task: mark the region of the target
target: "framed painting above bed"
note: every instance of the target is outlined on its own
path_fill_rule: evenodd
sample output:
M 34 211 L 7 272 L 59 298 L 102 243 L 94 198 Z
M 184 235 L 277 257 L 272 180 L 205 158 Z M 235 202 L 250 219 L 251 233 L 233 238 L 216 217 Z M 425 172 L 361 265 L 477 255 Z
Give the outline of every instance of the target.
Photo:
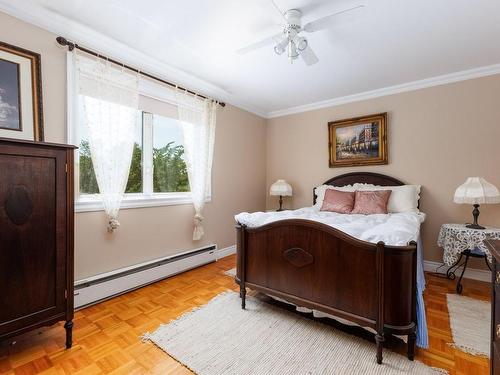
M 41 71 L 40 54 L 2 42 L 0 42 L 0 137 L 39 141 L 43 141 L 43 123 L 42 102 Z
M 329 167 L 335 167 L 360 166 L 388 164 L 387 145 L 387 113 L 376 114 L 349 119 L 333 121 L 328 123 L 329 137 Z

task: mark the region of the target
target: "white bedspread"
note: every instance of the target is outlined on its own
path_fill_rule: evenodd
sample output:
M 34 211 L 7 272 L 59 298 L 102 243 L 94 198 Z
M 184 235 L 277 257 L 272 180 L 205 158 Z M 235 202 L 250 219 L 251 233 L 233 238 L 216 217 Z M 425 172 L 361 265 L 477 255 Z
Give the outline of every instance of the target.
M 249 227 L 258 227 L 278 220 L 295 219 L 302 219 L 320 222 L 338 229 L 354 237 L 368 242 L 375 243 L 382 241 L 387 245 L 400 246 L 406 245 L 411 241 L 417 241 L 420 230 L 420 225 L 425 219 L 425 214 L 412 212 L 404 213 L 381 214 L 373 215 L 360 215 L 340 214 L 320 211 L 314 207 L 308 207 L 295 210 L 276 212 L 269 212 L 241 213 L 235 216 L 236 221 Z

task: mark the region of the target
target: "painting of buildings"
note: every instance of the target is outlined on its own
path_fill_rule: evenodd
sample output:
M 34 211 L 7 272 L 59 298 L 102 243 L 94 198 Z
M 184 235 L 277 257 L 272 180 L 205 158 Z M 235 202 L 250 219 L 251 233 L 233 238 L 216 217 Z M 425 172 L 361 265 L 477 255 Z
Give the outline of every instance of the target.
M 329 123 L 330 151 L 330 167 L 376 164 L 387 164 L 386 131 L 386 114 L 385 114 L 374 115 L 345 120 L 335 121 Z

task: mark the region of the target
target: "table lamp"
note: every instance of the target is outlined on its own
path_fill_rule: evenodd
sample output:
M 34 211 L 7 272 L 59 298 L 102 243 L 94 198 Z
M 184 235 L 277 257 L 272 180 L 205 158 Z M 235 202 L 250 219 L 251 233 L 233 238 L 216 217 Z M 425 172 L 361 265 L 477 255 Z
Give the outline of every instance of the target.
M 461 204 L 472 204 L 474 208 L 472 213 L 473 215 L 473 224 L 466 225 L 467 228 L 476 229 L 484 229 L 486 228 L 478 224 L 479 210 L 480 204 L 493 204 L 500 203 L 500 194 L 498 189 L 493 185 L 481 177 L 469 177 L 465 182 L 456 189 L 453 202 Z
M 283 196 L 292 196 L 292 186 L 285 181 L 286 180 L 280 179 L 271 185 L 270 190 L 270 195 L 273 196 L 279 196 L 279 209 L 276 211 L 283 211 L 283 206 L 282 208 L 283 200 Z

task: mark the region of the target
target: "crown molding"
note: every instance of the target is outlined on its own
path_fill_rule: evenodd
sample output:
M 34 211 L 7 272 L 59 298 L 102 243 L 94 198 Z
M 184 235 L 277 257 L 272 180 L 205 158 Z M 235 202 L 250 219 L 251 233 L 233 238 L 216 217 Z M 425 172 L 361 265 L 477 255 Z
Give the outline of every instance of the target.
M 266 117 L 269 119 L 330 107 L 337 106 L 344 104 L 371 99 L 401 93 L 408 92 L 441 85 L 483 77 L 493 75 L 500 74 L 500 64 L 496 64 L 487 66 L 466 70 L 425 79 L 387 87 L 346 96 L 334 98 L 303 105 L 296 106 L 280 110 L 268 112 Z
M 252 105 L 237 99 L 231 93 L 220 87 L 148 55 L 134 48 L 116 40 L 80 23 L 74 21 L 34 3 L 24 0 L 0 0 L 0 11 L 11 16 L 48 31 L 56 35 L 62 36 L 90 49 L 100 52 L 114 59 L 135 67 L 166 80 L 176 83 L 199 93 L 225 102 L 239 108 L 265 118 L 266 112 Z

